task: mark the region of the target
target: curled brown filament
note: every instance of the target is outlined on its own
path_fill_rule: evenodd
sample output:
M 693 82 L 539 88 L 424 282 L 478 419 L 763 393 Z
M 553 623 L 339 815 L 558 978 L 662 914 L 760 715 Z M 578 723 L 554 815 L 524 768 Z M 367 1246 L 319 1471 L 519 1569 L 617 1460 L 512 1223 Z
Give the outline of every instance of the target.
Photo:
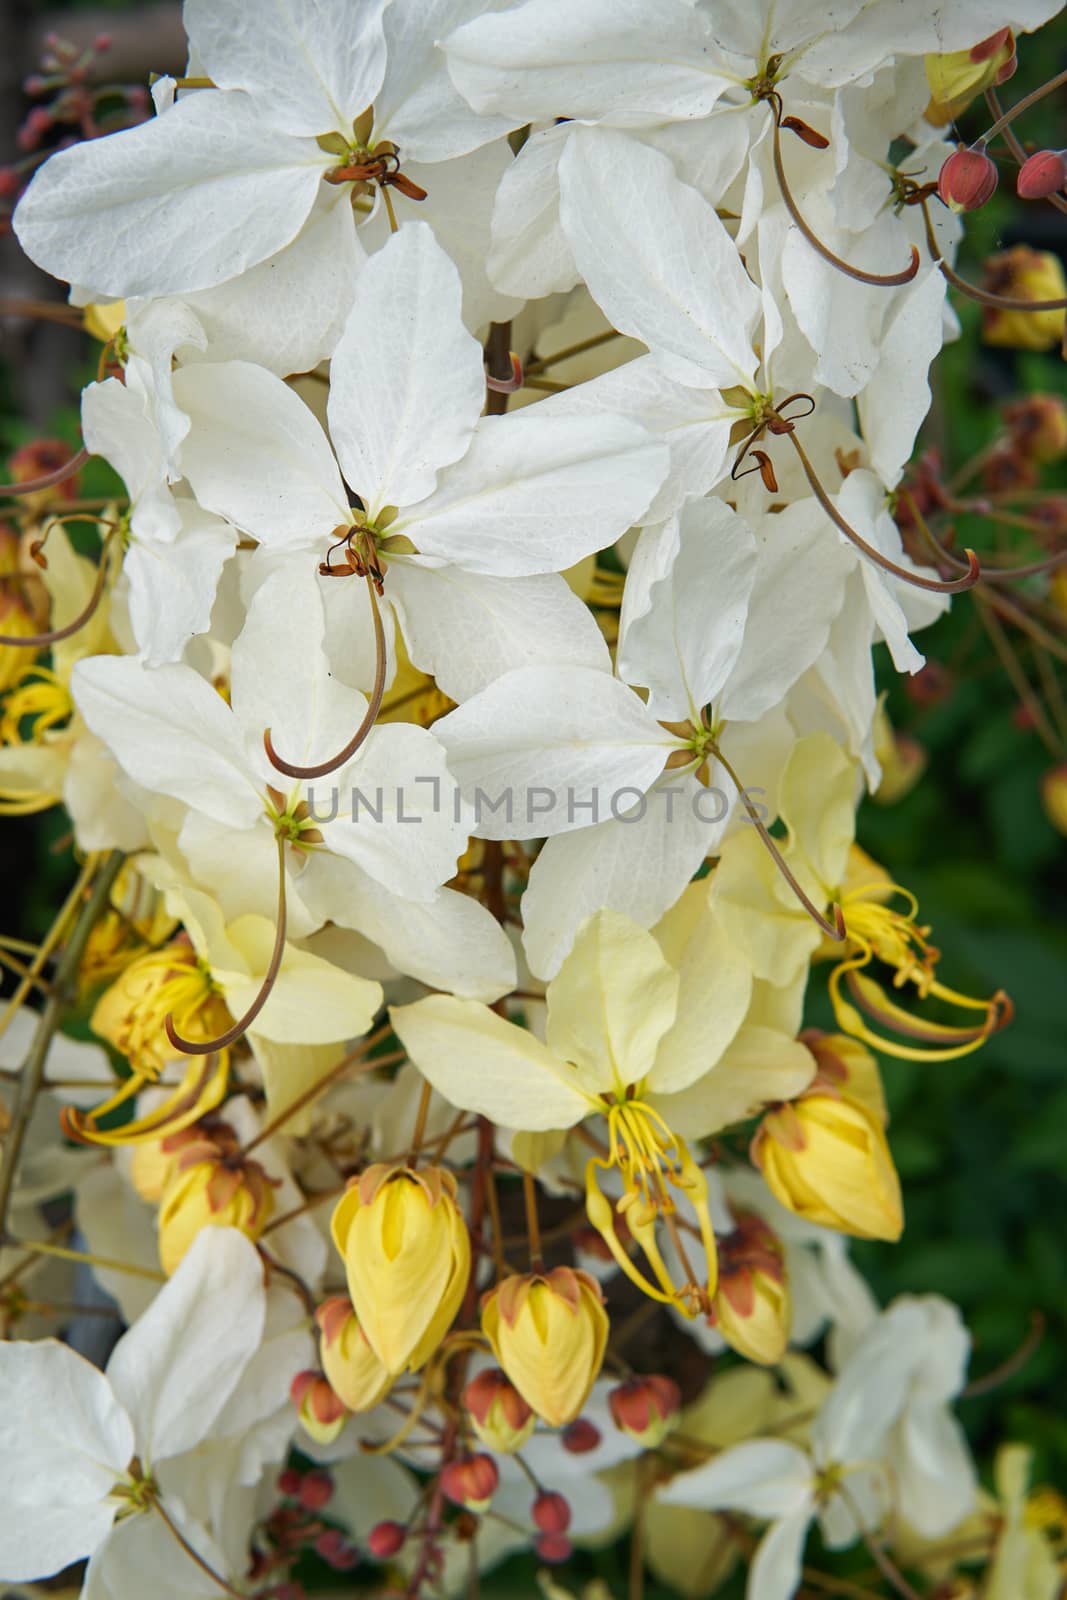
M 804 909 L 824 935 L 835 942 L 842 942 L 848 937 L 841 905 L 835 902 L 832 907 L 833 918 L 832 922 L 821 912 L 800 884 L 749 798 L 736 772 L 723 755 L 719 747 L 715 744 L 713 751 L 716 759 L 724 768 L 735 787 L 750 820 L 778 870 Z
M 792 429 L 787 435 L 797 454 L 810 487 L 829 518 L 853 545 L 878 567 L 911 586 L 933 592 L 950 594 L 963 592 L 973 587 L 982 575 L 980 564 L 973 550 L 964 550 L 967 563 L 966 572 L 960 578 L 943 580 L 926 578 L 894 562 L 862 537 L 837 510 L 818 477 L 810 460 Z
M 109 550 L 111 541 L 117 529 L 109 524 L 111 530 L 105 539 L 92 592 L 86 605 L 72 621 L 59 628 L 35 634 L 16 636 L 0 635 L 0 646 L 21 647 L 33 649 L 45 649 L 79 632 L 89 621 L 97 610 L 105 592 L 109 573 Z M 78 514 L 62 520 L 86 522 L 98 524 L 104 520 L 85 514 Z M 43 538 L 38 544 L 37 551 L 44 542 Z
M 1044 300 L 1030 300 L 1000 295 L 980 287 L 961 277 L 943 257 L 930 216 L 927 199 L 919 199 L 923 215 L 927 244 L 930 254 L 948 283 L 978 303 L 994 310 L 1029 312 L 1040 312 L 1067 309 L 1067 298 Z
M 264 746 L 271 764 L 279 771 L 292 778 L 306 780 L 327 776 L 347 763 L 357 752 L 370 734 L 380 709 L 384 692 L 387 667 L 387 652 L 385 636 L 373 575 L 367 571 L 366 578 L 375 638 L 376 664 L 374 682 L 366 711 L 356 731 L 345 747 L 332 758 L 314 765 L 302 766 L 291 763 L 280 757 L 274 748 L 269 727 L 264 733 Z
M 774 93 L 768 97 L 773 113 L 772 146 L 774 170 L 783 201 L 793 221 L 806 240 L 820 256 L 845 275 L 858 282 L 877 287 L 897 287 L 914 280 L 919 268 L 920 256 L 918 249 L 912 244 L 910 265 L 896 273 L 884 274 L 872 273 L 846 262 L 821 241 L 804 217 L 789 186 L 784 167 L 781 144 L 781 128 L 786 127 L 798 131 L 794 126 L 797 119 L 785 118 L 781 97 Z
M 241 1018 L 217 1038 L 202 1042 L 189 1041 L 177 1032 L 170 1013 L 164 1018 L 164 1027 L 171 1045 L 183 1054 L 202 1056 L 210 1055 L 228 1048 L 241 1038 L 262 1011 L 275 985 L 284 955 L 287 923 L 285 841 L 279 832 L 276 837 L 279 880 L 277 918 L 275 941 L 268 967 L 256 996 Z
M 1017 580 L 1047 572 L 1067 563 L 1067 547 L 1034 562 L 1017 566 L 982 566 L 980 570 L 981 579 L 985 582 L 1004 582 Z M 962 572 L 969 571 L 968 563 L 963 562 L 940 542 L 922 514 L 911 492 L 904 490 L 903 495 L 916 526 L 936 558 L 947 566 Z
M 20 482 L 0 485 L 0 496 L 16 496 L 34 493 L 54 486 L 78 471 L 90 458 L 88 450 L 83 447 L 72 457 L 61 465 L 38 477 Z

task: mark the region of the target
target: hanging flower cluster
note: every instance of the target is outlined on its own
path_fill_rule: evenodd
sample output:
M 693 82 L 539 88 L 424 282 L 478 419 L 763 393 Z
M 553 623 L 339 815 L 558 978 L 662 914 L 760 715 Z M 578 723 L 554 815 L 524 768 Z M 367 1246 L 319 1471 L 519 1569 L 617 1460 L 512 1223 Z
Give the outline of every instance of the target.
M 1037 625 L 1010 583 L 1031 578 L 1061 611 L 1067 520 L 1051 501 L 1014 521 L 1039 547 L 1024 566 L 954 544 L 951 516 L 976 509 L 931 456 L 909 467 L 956 292 L 981 302 L 988 340 L 1049 349 L 1063 340 L 1067 291 L 1056 259 L 1016 246 L 972 285 L 953 266 L 963 220 L 995 191 L 1006 139 L 1021 195 L 1067 208 L 1065 153 L 1025 149 L 997 98 L 1023 35 L 1056 13 L 1056 0 L 777 0 L 185 0 L 189 75 L 154 82 L 149 121 L 60 149 L 39 165 L 12 218 L 24 252 L 70 288 L 71 313 L 98 341 L 99 373 L 81 397 L 82 452 L 20 460 L 0 544 L 0 809 L 14 816 L 65 806 L 81 874 L 40 949 L 3 948 L 17 981 L 0 1051 L 11 1091 L 0 1180 L 0 1579 L 33 1581 L 86 1559 L 85 1596 L 257 1597 L 299 1596 L 294 1566 L 310 1550 L 337 1571 L 378 1562 L 380 1594 L 452 1594 L 517 1549 L 553 1564 L 633 1523 L 632 1595 L 645 1565 L 682 1595 L 710 1594 L 743 1562 L 751 1600 L 819 1592 L 962 1595 L 977 1560 L 987 1600 L 1047 1600 L 1063 1579 L 1016 1454 L 998 1465 L 999 1508 L 983 1496 L 951 1403 L 964 1389 L 969 1337 L 946 1300 L 905 1296 L 881 1311 L 847 1254 L 846 1237 L 896 1241 L 906 1223 L 875 1054 L 937 1064 L 974 1052 L 1011 1020 L 1010 997 L 951 988 L 916 897 L 854 842 L 860 796 L 905 792 L 922 763 L 891 731 L 875 690 L 873 647 L 921 684 L 918 635 L 962 593 L 994 630 Z M 979 468 L 1010 492 L 1067 451 L 1063 402 L 1037 395 L 1015 406 Z M 54 1339 L 81 1260 L 130 1324 L 103 1372 Z M 867 1544 L 877 1586 L 836 1588 L 803 1553 L 813 1523 L 829 1551 Z M 103 503 L 78 499 L 77 472 L 100 456 L 125 487 Z M 945 131 L 983 93 L 992 107 L 985 139 L 956 148 Z M 804 1026 L 814 966 L 826 966 L 834 1032 Z M 49 1227 L 41 1202 L 73 1194 L 69 1224 Z M 61 1031 L 79 1009 L 98 1045 Z

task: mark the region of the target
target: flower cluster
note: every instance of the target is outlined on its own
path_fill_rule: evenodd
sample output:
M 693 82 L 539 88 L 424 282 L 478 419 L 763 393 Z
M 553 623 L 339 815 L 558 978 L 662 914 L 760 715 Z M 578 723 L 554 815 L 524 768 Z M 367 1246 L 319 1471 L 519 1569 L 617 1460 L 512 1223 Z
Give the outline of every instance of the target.
M 956 332 L 949 288 L 981 300 L 992 340 L 1047 348 L 1064 337 L 1063 275 L 1020 246 L 975 287 L 953 265 L 963 221 L 997 186 L 989 145 L 955 148 L 945 129 L 1014 70 L 1016 39 L 1056 12 L 1055 0 L 776 0 L 256 0 L 185 0 L 189 74 L 153 83 L 151 120 L 59 150 L 37 170 L 12 219 L 27 256 L 62 281 L 99 350 L 99 375 L 81 394 L 82 453 L 23 464 L 0 545 L 0 808 L 12 815 L 65 806 L 82 870 L 48 940 L 22 962 L 1 1048 L 13 1092 L 0 1189 L 1 1578 L 30 1581 L 88 1559 L 84 1595 L 216 1596 L 295 1597 L 294 1564 L 309 1550 L 336 1570 L 382 1562 L 381 1593 L 450 1594 L 513 1550 L 564 1563 L 574 1546 L 639 1523 L 635 1558 L 683 1595 L 708 1594 L 745 1562 L 750 1600 L 789 1600 L 813 1523 L 829 1552 L 866 1542 L 886 1591 L 910 1596 L 909 1570 L 956 1595 L 957 1558 L 987 1563 L 986 1598 L 1039 1600 L 1056 1557 L 1026 1506 L 1026 1461 L 1003 1456 L 999 1508 L 982 1496 L 952 1402 L 964 1388 L 969 1339 L 953 1306 L 933 1295 L 878 1307 L 848 1255 L 846 1237 L 896 1241 L 905 1224 L 876 1052 L 927 1064 L 970 1054 L 1011 1019 L 1010 998 L 949 988 L 915 897 L 854 842 L 860 796 L 902 794 L 921 769 L 890 728 L 875 689 L 875 646 L 918 683 L 925 660 L 913 639 L 966 590 L 995 615 L 1013 570 L 933 531 L 956 506 L 934 459 L 909 466 L 941 343 Z M 52 1338 L 81 1260 L 130 1325 L 102 1371 Z M 1067 453 L 1064 406 L 1040 396 L 1006 414 L 1002 473 Z M 1063 152 L 1022 152 L 1020 194 L 1062 199 Z M 1066 530 L 1032 517 L 1042 553 L 1020 573 L 1054 586 Z M 80 501 L 75 475 L 90 456 L 114 469 L 122 492 Z M 813 966 L 825 965 L 834 1032 L 804 1026 Z M 50 1230 L 40 1205 L 68 1194 L 67 1225 Z M 79 1009 L 99 1044 L 60 1031 Z

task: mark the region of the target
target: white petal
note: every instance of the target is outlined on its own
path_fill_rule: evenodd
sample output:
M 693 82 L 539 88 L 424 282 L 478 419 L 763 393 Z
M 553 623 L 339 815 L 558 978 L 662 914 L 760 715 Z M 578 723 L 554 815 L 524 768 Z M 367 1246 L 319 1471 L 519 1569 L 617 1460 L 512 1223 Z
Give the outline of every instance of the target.
M 451 565 L 441 566 L 400 558 L 390 563 L 387 592 L 398 613 L 409 657 L 416 667 L 432 675 L 443 692 L 460 703 L 512 669 L 528 666 L 570 664 L 610 671 L 610 660 L 604 638 L 591 613 L 556 572 L 519 578 L 486 577 Z
M 581 0 L 534 0 L 501 13 L 484 15 L 445 40 L 450 72 L 461 93 L 480 112 L 501 111 L 516 121 L 543 120 L 562 114 L 578 119 L 612 113 L 614 121 L 639 123 L 706 116 L 730 81 L 718 71 L 711 31 L 705 17 L 681 0 Z
M 191 501 L 178 501 L 181 526 L 172 543 L 132 540 L 122 568 L 129 585 L 128 601 L 131 626 L 146 665 L 155 667 L 179 659 L 191 638 L 208 630 L 222 567 L 233 552 L 236 536 L 233 527 Z
M 707 1510 L 732 1509 L 757 1517 L 786 1517 L 808 1508 L 812 1478 L 812 1465 L 805 1452 L 784 1441 L 753 1439 L 728 1449 L 718 1456 L 696 1468 L 679 1474 L 658 1492 L 658 1498 L 672 1504 L 688 1505 Z
M 750 386 L 756 366 L 751 337 L 762 307 L 759 292 L 745 271 L 738 250 L 713 209 L 699 192 L 677 179 L 670 158 L 621 133 L 603 129 L 580 128 L 576 129 L 560 162 L 561 217 L 589 290 L 614 327 L 645 342 L 669 377 L 698 386 Z
M 381 91 L 374 96 L 374 141 L 388 139 L 399 146 L 406 173 L 410 161 L 439 162 L 465 154 L 516 126 L 513 116 L 493 118 L 474 114 L 454 87 L 439 42 L 483 9 L 484 0 L 392 0 L 385 11 L 384 28 L 388 50 L 388 65 Z
M 654 715 L 665 720 L 698 719 L 702 708 L 716 700 L 740 652 L 757 565 L 757 546 L 750 527 L 722 501 L 711 499 L 691 502 L 681 512 L 677 522 L 642 531 L 627 581 L 618 655 L 620 675 L 649 690 L 648 706 Z
M 224 824 L 240 828 L 250 825 L 263 807 L 247 767 L 232 714 L 214 689 L 189 668 L 175 663 L 149 671 L 132 658 L 101 656 L 79 663 L 71 679 L 75 702 L 91 729 L 106 743 L 125 772 L 146 789 L 178 799 Z
M 547 991 L 546 1041 L 552 1053 L 576 1067 L 585 1086 L 595 1093 L 613 1090 L 619 1093 L 644 1079 L 651 1068 L 660 1041 L 675 1019 L 679 984 L 678 974 L 665 960 L 653 936 L 619 913 L 602 909 L 586 921 L 580 929 L 569 957 Z
M 331 435 L 346 479 L 359 495 L 372 521 L 385 506 L 408 506 L 424 499 L 434 489 L 440 469 L 458 460 L 466 451 L 486 398 L 482 349 L 462 324 L 460 276 L 425 222 L 406 223 L 366 264 L 360 273 L 346 329 L 332 359 L 328 409 Z
M 221 1590 L 182 1549 L 158 1515 L 134 1515 L 117 1524 L 91 1559 L 79 1600 L 125 1600 L 143 1588 L 146 1573 L 152 1573 L 152 1600 L 216 1600 Z M 228 1564 L 207 1530 L 186 1515 L 180 1501 L 168 1496 L 168 1511 L 194 1549 L 213 1565 L 216 1571 L 225 1572 Z
M 803 1550 L 811 1520 L 811 1510 L 805 1506 L 773 1524 L 764 1535 L 754 1556 L 749 1574 L 750 1593 L 762 1600 L 791 1600 L 801 1582 Z
M 707 883 L 691 885 L 653 931 L 667 959 L 679 972 L 681 982 L 675 1023 L 659 1045 L 651 1083 L 657 1094 L 675 1095 L 712 1070 L 734 1038 L 748 1008 L 752 984 L 752 970 L 720 924 L 709 903 Z
M 254 1024 L 254 1033 L 274 1042 L 316 1044 L 356 1039 L 368 1030 L 382 1002 L 381 986 L 350 973 L 292 944 L 287 944 L 279 973 L 267 1001 Z M 247 972 L 213 970 L 233 1015 L 241 1016 L 255 998 L 267 970 L 275 938 L 275 927 L 266 919 L 249 915 L 229 925 L 228 934 L 247 962 Z
M 534 408 L 511 416 L 482 418 L 465 457 L 443 474 L 437 492 L 423 505 L 397 520 L 396 531 L 407 533 L 421 552 L 440 557 L 475 572 L 504 576 L 521 576 L 561 570 L 615 541 L 642 516 L 667 473 L 669 453 L 634 423 L 604 415 L 596 419 L 540 417 Z
M 224 89 L 246 89 L 262 99 L 264 113 L 274 128 L 315 137 L 335 130 L 350 135 L 353 122 L 375 99 L 385 70 L 386 48 L 381 19 L 386 0 L 360 0 L 359 6 L 322 4 L 317 0 L 260 0 L 252 10 L 241 0 L 186 0 L 183 17 L 190 43 L 214 83 Z
M 808 1086 L 814 1073 L 814 1059 L 801 1043 L 771 1028 L 743 1025 L 709 1070 L 694 1079 L 691 1074 L 692 1057 L 679 1066 L 679 1079 L 689 1077 L 688 1087 L 656 1096 L 655 1102 L 670 1127 L 683 1128 L 694 1138 L 705 1136 L 748 1119 L 769 1103 L 792 1098 Z M 660 1073 L 657 1065 L 653 1081 L 658 1091 Z
M 47 1340 L 32 1344 L 13 1341 L 0 1346 L 0 1411 L 4 1419 L 4 1450 L 0 1459 L 0 1494 L 6 1511 L 0 1526 L 0 1569 L 12 1582 L 45 1577 L 86 1556 L 104 1539 L 117 1507 L 105 1498 L 124 1473 L 135 1450 L 134 1432 L 128 1415 L 103 1374 L 66 1346 Z
M 438 1092 L 456 1106 L 487 1116 L 500 1125 L 538 1131 L 570 1127 L 590 1112 L 590 1101 L 580 1088 L 577 1072 L 573 1088 L 563 1076 L 569 1069 L 530 1033 L 477 1003 L 438 994 L 408 1006 L 391 1008 L 393 1026 L 413 1062 Z
M 122 477 L 131 501 L 131 528 L 136 537 L 166 542 L 174 537 L 179 525 L 179 514 L 167 484 L 167 473 L 163 445 L 148 397 L 139 385 L 112 378 L 86 386 L 82 396 L 82 429 L 85 446 L 94 455 L 101 455 Z
M 175 374 L 175 393 L 193 421 L 181 455 L 185 474 L 200 504 L 266 543 L 306 547 L 326 539 L 335 527 L 352 522 L 342 480 L 324 432 L 304 402 L 274 374 L 244 361 L 192 364 Z
M 603 906 L 624 913 L 643 927 L 651 926 L 676 899 L 713 845 L 714 835 L 692 805 L 694 794 L 703 792 L 689 776 L 676 783 L 663 780 L 638 799 L 632 792 L 620 795 L 614 815 L 594 826 L 549 838 L 534 863 L 522 901 L 524 947 L 531 970 L 544 979 L 554 977 L 570 949 L 579 924 Z
M 117 1344 L 107 1365 L 107 1379 L 134 1421 L 140 1454 L 152 1463 L 191 1449 L 202 1441 L 260 1343 L 265 1313 L 262 1264 L 252 1244 L 234 1228 L 205 1228 L 200 1232 L 172 1278 L 165 1284 L 147 1311 Z
M 580 278 L 572 250 L 560 220 L 558 164 L 574 124 L 569 122 L 535 130 L 505 173 L 496 191 L 492 219 L 492 244 L 487 265 L 493 282 L 505 292 L 532 299 L 573 288 Z
M 224 282 L 280 250 L 296 236 L 313 205 L 327 158 L 312 139 L 297 139 L 270 127 L 249 95 L 205 92 L 185 96 L 163 116 L 105 138 L 81 142 L 47 160 L 16 209 L 15 230 L 30 259 L 60 279 L 88 286 L 98 295 L 126 296 L 180 293 Z
M 168 477 L 173 480 L 181 476 L 177 466 L 181 442 L 188 432 L 189 420 L 174 401 L 172 374 L 174 357 L 180 350 L 185 357 L 205 348 L 206 333 L 192 309 L 180 300 L 165 298 L 160 300 L 133 301 L 127 309 L 127 331 L 130 353 L 127 360 L 126 381 L 130 382 L 131 369 L 145 368 L 146 386 L 151 394 Z
M 872 469 L 887 486 L 895 487 L 911 454 L 918 430 L 930 407 L 930 391 L 926 373 L 942 345 L 945 281 L 936 267 L 923 281 L 909 287 L 884 330 L 877 369 L 857 401 L 862 430 L 869 447 Z
M 532 668 L 510 672 L 435 724 L 435 734 L 445 746 L 449 767 L 475 811 L 473 831 L 478 837 L 503 838 L 538 837 L 588 826 L 604 817 L 622 790 L 629 806 L 657 779 L 674 743 L 631 690 L 607 674 L 587 668 Z

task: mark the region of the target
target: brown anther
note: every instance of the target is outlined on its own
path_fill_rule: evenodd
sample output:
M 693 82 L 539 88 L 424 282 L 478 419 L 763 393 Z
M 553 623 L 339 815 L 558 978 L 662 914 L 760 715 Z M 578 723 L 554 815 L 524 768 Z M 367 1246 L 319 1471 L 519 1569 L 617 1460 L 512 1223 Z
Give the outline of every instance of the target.
M 758 469 L 764 486 L 769 492 L 776 493 L 779 488 L 770 457 L 764 450 L 754 449 L 750 452 L 758 465 Z
M 804 143 L 813 148 L 822 150 L 828 148 L 830 141 L 801 119 L 794 116 L 786 116 L 782 118 L 780 126 L 796 134 Z

